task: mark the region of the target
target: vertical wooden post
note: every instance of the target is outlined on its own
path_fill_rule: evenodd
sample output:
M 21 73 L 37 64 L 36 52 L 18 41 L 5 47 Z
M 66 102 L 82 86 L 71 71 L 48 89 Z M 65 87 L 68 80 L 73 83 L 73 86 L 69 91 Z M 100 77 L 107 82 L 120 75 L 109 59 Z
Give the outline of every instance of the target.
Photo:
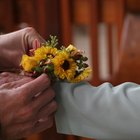
M 37 13 L 36 11 L 37 16 L 36 20 L 38 24 L 37 23 L 37 28 L 41 34 L 45 39 L 48 39 L 49 35 L 56 35 L 58 38 L 60 35 L 60 22 L 59 13 L 60 15 L 59 10 L 59 1 L 57 0 L 36 0 L 36 9 Z
M 72 42 L 72 26 L 71 17 L 70 12 L 71 14 L 70 8 L 70 4 L 71 0 L 60 0 L 60 12 L 61 18 L 60 16 L 61 20 L 61 28 L 62 40 L 62 44 L 66 46 L 71 42 Z
M 7 1 L 5 0 L 1 0 L 0 3 L 0 34 L 5 33 L 7 33 L 12 31 L 14 30 L 13 26 L 14 28 L 14 15 L 13 8 L 13 4 L 12 0 Z
M 36 0 L 36 12 L 37 10 L 36 15 L 37 28 L 40 34 L 45 38 L 46 38 L 47 34 L 47 28 L 49 24 L 49 22 L 48 22 L 47 21 L 47 10 L 46 9 L 48 6 L 45 0 Z M 48 20 L 49 21 L 49 18 Z
M 90 12 L 91 10 L 90 14 L 91 12 L 90 19 L 90 29 L 91 49 L 92 62 L 93 68 L 93 77 L 91 83 L 95 85 L 98 85 L 100 83 L 99 76 L 99 59 L 98 52 L 99 54 L 98 49 L 98 0 L 89 0 L 90 4 Z
M 116 21 L 118 29 L 118 40 L 119 48 L 117 49 L 120 49 L 120 44 L 122 31 L 123 21 L 124 23 L 125 12 L 126 8 L 125 10 L 126 3 L 125 5 L 126 1 L 127 0 L 117 0 L 117 8 L 118 6 L 117 10 L 117 14 Z
M 116 17 L 116 21 L 114 22 L 116 22 L 117 30 L 117 35 L 118 39 L 117 37 L 118 46 L 116 50 L 117 51 L 115 56 L 116 58 L 115 57 L 116 61 L 115 59 L 116 63 L 116 65 L 117 67 L 119 62 L 120 56 L 120 49 L 121 45 L 122 31 L 123 24 L 126 11 L 126 0 L 116 0 L 117 8 L 115 9 L 117 9 L 116 13 L 117 13 Z
M 113 46 L 112 39 L 113 41 L 112 34 L 112 26 L 110 23 L 107 27 L 108 31 L 108 49 L 109 61 L 108 59 L 109 63 L 109 74 L 112 75 L 113 71 L 113 53 L 112 55 L 113 51 Z

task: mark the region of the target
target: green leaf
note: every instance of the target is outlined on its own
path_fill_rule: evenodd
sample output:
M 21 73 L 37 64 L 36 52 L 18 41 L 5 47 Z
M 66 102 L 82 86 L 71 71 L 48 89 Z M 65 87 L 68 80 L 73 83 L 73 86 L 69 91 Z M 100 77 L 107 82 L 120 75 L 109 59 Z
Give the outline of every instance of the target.
M 48 46 L 55 47 L 58 45 L 58 41 L 57 36 L 54 36 L 50 35 L 50 40 L 46 41 L 46 45 Z

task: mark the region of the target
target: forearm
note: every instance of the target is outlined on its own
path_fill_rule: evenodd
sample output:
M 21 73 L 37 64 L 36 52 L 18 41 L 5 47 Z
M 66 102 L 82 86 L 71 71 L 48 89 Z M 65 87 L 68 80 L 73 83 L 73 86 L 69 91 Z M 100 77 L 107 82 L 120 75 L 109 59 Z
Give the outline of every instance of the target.
M 139 103 L 140 97 L 140 86 L 132 83 L 126 83 L 116 87 L 112 87 L 112 85 L 106 83 L 98 87 L 94 87 L 84 83 L 82 84 L 70 84 L 64 83 L 57 86 L 56 90 L 57 100 L 59 103 L 59 108 L 56 114 L 56 120 L 58 132 L 67 134 L 71 134 L 76 135 L 92 138 L 114 139 L 127 138 L 136 138 L 140 137 L 140 101 Z

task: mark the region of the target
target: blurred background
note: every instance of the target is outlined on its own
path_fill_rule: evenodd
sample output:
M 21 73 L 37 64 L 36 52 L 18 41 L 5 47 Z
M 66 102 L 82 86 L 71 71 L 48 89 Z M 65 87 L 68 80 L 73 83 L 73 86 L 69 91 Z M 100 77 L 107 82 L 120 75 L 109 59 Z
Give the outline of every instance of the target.
M 7 33 L 30 26 L 34 27 L 45 39 L 49 39 L 49 35 L 57 35 L 60 44 L 66 46 L 73 44 L 80 49 L 84 49 L 85 53 L 89 58 L 88 63 L 93 68 L 93 72 L 87 80 L 93 85 L 97 86 L 105 82 L 110 82 L 115 85 L 128 81 L 140 83 L 140 18 L 140 0 L 0 0 L 0 33 L 3 34 Z M 54 124 L 54 127 L 50 129 L 39 134 L 33 135 L 25 140 L 90 140 L 86 138 L 65 135 L 61 135 L 56 133 L 56 129 Z

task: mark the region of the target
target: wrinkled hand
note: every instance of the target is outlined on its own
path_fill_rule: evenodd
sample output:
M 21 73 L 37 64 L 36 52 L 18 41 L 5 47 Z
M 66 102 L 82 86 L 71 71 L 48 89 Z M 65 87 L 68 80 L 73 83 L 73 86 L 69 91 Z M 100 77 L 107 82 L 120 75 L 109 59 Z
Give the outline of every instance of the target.
M 5 69 L 17 68 L 19 68 L 19 63 L 20 65 L 21 58 L 24 53 L 29 53 L 29 50 L 33 48 L 35 44 L 34 45 L 34 40 L 38 40 L 39 43 L 42 43 L 46 41 L 31 27 L 28 27 L 21 30 L 16 31 L 8 34 L 2 35 L 0 35 L 0 67 L 4 69 L 0 71 L 5 71 Z
M 3 72 L 1 73 L 0 74 L 0 86 L 3 84 L 16 81 L 21 79 L 24 78 L 25 78 L 25 76 L 16 74 L 17 73 Z
M 19 76 L 15 74 L 6 73 L 2 73 L 0 76 L 4 80 L 0 82 L 0 114 L 1 132 L 0 136 L 5 140 L 13 140 L 29 136 L 31 134 L 40 132 L 46 129 L 51 127 L 53 123 L 53 115 L 57 108 L 57 104 L 56 103 L 53 99 L 55 95 L 53 90 L 50 86 L 50 82 L 46 75 L 44 74 L 43 74 L 39 77 L 35 79 L 30 78 L 32 77 Z

